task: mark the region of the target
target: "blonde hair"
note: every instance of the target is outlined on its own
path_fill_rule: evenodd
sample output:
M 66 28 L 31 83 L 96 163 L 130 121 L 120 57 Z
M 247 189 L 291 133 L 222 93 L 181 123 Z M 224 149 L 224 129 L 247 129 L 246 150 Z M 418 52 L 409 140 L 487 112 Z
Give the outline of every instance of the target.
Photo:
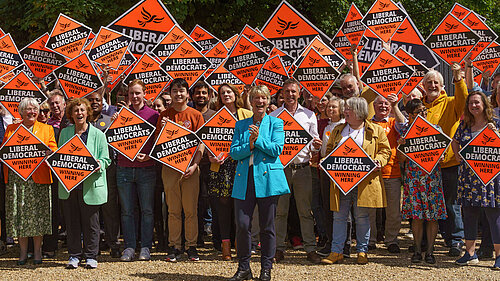
M 270 100 L 271 98 L 269 89 L 264 85 L 259 85 L 252 87 L 249 92 L 249 98 L 251 102 L 253 100 L 255 96 L 265 96 L 268 102 L 267 104 L 269 105 L 270 104 Z

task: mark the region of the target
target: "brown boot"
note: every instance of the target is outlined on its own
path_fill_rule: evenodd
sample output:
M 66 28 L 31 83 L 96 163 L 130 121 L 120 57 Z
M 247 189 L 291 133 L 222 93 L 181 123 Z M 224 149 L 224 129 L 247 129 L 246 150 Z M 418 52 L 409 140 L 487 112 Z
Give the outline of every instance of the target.
M 230 240 L 223 240 L 222 243 L 222 260 L 226 261 L 230 261 L 231 259 L 231 244 Z

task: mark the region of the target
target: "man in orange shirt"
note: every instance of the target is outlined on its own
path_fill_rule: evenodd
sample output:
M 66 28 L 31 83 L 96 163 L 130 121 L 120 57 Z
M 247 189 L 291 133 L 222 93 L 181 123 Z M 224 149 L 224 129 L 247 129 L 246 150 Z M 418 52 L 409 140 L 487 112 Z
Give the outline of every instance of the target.
M 389 98 L 391 102 L 381 96 L 377 96 L 373 103 L 375 115 L 372 119 L 374 123 L 379 125 L 384 128 L 387 137 L 391 148 L 391 156 L 386 166 L 382 167 L 382 176 L 386 192 L 387 200 L 385 228 L 385 237 L 384 241 L 390 253 L 400 253 L 397 237 L 401 226 L 401 212 L 400 208 L 401 190 L 402 185 L 400 168 L 398 160 L 396 156 L 399 136 L 400 136 L 396 128 L 399 124 L 396 119 L 400 122 L 405 119 L 401 115 L 402 119 L 390 117 L 392 103 L 397 104 L 397 95 L 391 94 Z M 373 248 L 376 242 L 377 233 L 376 220 L 376 209 L 371 209 L 370 214 L 370 244 Z
M 162 171 L 162 177 L 168 209 L 169 249 L 166 261 L 175 262 L 181 256 L 182 214 L 184 210 L 185 222 L 185 236 L 188 259 L 196 262 L 199 258 L 196 247 L 198 235 L 198 221 L 197 212 L 199 189 L 199 165 L 204 149 L 203 144 L 200 144 L 198 149 L 193 157 L 191 164 L 183 174 L 167 166 L 163 166 Z M 188 106 L 189 88 L 188 84 L 183 78 L 178 78 L 173 80 L 170 86 L 170 93 L 172 100 L 171 107 L 163 111 L 158 119 L 157 128 L 158 135 L 168 119 L 194 132 L 204 125 L 204 120 L 202 114 L 195 109 Z

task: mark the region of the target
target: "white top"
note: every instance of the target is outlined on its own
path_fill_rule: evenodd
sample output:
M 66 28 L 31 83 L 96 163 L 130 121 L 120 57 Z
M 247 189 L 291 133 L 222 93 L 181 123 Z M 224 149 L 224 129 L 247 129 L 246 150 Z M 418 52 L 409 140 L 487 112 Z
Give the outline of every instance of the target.
M 328 125 L 325 127 L 322 138 L 322 145 L 320 149 L 321 153 L 321 157 L 325 157 L 326 155 L 327 144 L 332 131 L 337 125 L 344 124 L 346 120 L 342 119 L 337 122 L 335 122 L 329 121 Z
M 302 127 L 314 138 L 319 138 L 317 126 L 317 119 L 314 112 L 298 104 L 297 108 L 293 116 Z M 318 151 L 312 146 L 312 142 L 309 146 L 304 147 L 294 159 L 292 162 L 294 164 L 308 163 L 311 157 L 311 151 Z M 278 108 L 274 111 L 269 114 L 270 116 L 277 117 L 284 109 L 284 104 Z
M 357 130 L 353 130 L 350 126 L 351 125 L 347 124 L 341 133 L 342 138 L 340 143 L 344 142 L 349 136 L 353 138 L 356 143 L 362 148 L 364 137 L 365 126 Z

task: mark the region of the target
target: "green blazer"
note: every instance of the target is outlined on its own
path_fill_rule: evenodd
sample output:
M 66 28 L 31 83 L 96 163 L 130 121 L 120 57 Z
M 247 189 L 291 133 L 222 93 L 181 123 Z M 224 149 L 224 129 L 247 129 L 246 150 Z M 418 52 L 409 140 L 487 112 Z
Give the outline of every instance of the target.
M 88 205 L 101 205 L 107 202 L 107 192 L 106 169 L 111 163 L 108 151 L 108 145 L 106 139 L 105 134 L 93 126 L 89 124 L 89 131 L 86 145 L 90 152 L 100 163 L 100 169 L 88 177 L 83 183 L 83 192 L 84 202 Z M 66 143 L 69 139 L 75 135 L 75 125 L 70 125 L 61 131 L 59 139 L 59 147 Z M 58 195 L 59 193 L 59 199 L 68 199 L 69 194 L 59 181 Z

